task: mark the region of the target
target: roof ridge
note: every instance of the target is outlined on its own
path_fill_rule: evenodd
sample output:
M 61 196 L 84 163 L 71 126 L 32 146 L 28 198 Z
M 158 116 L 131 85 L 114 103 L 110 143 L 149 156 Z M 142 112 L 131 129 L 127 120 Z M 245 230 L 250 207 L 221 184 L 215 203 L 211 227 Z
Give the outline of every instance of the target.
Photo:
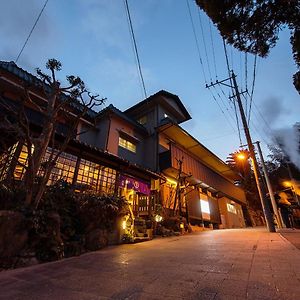
M 0 59 L 0 68 L 2 68 L 20 78 L 25 81 L 34 85 L 37 87 L 41 87 L 44 85 L 47 89 L 51 87 L 50 86 L 49 84 L 43 82 L 38 76 L 34 75 L 31 73 L 18 66 L 14 61 L 1 61 Z M 89 113 L 90 117 L 95 117 L 97 113 L 97 112 L 92 109 L 89 109 L 88 115 Z M 77 103 L 80 107 L 81 106 L 83 105 L 76 99 L 74 99 L 75 103 L 70 104 L 75 108 L 79 109 L 79 107 L 75 107 Z M 62 92 L 63 97 L 69 97 L 69 96 L 63 93 Z

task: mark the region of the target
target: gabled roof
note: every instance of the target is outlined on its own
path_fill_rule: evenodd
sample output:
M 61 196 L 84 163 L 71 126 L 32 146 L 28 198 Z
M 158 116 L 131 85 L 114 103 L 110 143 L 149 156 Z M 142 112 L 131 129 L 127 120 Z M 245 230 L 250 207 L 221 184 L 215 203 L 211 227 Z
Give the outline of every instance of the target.
M 14 62 L 12 61 L 9 62 L 5 61 L 0 61 L 0 69 L 2 69 L 14 75 L 29 85 L 39 89 L 43 87 L 46 91 L 50 91 L 50 87 L 49 85 L 45 83 L 37 77 L 21 68 Z M 82 105 L 79 101 L 73 100 L 70 104 L 73 108 L 78 110 L 80 111 L 82 107 Z M 89 109 L 86 114 L 88 117 L 93 118 L 95 117 L 97 113 L 93 110 Z M 63 100 L 67 100 L 68 96 L 62 93 L 61 98 Z
M 100 118 L 107 114 L 112 113 L 114 114 L 125 121 L 126 121 L 142 131 L 147 132 L 146 128 L 135 120 L 131 118 L 114 106 L 115 105 L 110 104 L 109 106 L 103 109 L 97 114 L 96 118 Z
M 177 95 L 171 93 L 164 90 L 160 90 L 160 91 L 152 95 L 138 103 L 124 111 L 125 114 L 130 114 L 148 104 L 160 98 L 158 97 L 160 96 L 173 99 L 180 109 L 182 114 L 184 115 L 184 119 L 180 120 L 180 123 L 191 119 L 191 117 L 189 113 L 183 104 L 180 99 Z

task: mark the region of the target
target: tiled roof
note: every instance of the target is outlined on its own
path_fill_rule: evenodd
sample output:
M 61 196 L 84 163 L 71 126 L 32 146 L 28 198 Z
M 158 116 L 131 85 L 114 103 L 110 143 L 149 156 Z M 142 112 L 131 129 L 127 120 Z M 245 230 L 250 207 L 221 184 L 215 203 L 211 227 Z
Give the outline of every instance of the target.
M 9 62 L 5 61 L 0 61 L 0 69 L 4 69 L 4 70 L 9 72 L 16 76 L 20 79 L 33 86 L 39 88 L 43 87 L 47 90 L 45 91 L 50 91 L 50 86 L 47 84 L 45 84 L 37 77 L 21 68 L 12 61 Z M 82 107 L 81 103 L 77 101 L 72 101 L 71 104 L 72 107 L 80 111 Z M 89 109 L 86 115 L 91 118 L 94 118 L 97 114 L 94 110 L 90 109 Z M 60 100 L 65 100 L 69 97 L 63 93 L 61 97 L 62 99 Z
M 111 103 L 109 106 L 100 111 L 97 115 L 99 117 L 103 116 L 104 115 L 107 113 L 111 112 L 118 116 L 124 120 L 130 123 L 136 127 L 134 128 L 138 128 L 141 130 L 146 132 L 147 131 L 145 127 L 136 121 L 135 119 L 131 118 L 124 113 L 113 105 Z
M 171 98 L 175 101 L 182 111 L 186 119 L 185 120 L 185 121 L 191 119 L 191 117 L 189 113 L 183 104 L 178 96 L 169 92 L 164 90 L 161 90 L 156 93 L 141 101 L 124 111 L 125 114 L 131 113 L 133 111 L 147 103 L 148 103 L 154 99 L 158 96 L 164 96 L 170 98 Z
M 79 140 L 75 139 L 72 140 L 73 143 L 84 147 L 94 151 L 100 154 L 100 153 L 106 157 L 111 159 L 122 163 L 139 170 L 145 172 L 150 175 L 151 175 L 155 178 L 161 178 L 163 177 L 159 174 L 151 170 L 137 164 L 131 162 L 125 159 L 111 153 L 102 149 Z

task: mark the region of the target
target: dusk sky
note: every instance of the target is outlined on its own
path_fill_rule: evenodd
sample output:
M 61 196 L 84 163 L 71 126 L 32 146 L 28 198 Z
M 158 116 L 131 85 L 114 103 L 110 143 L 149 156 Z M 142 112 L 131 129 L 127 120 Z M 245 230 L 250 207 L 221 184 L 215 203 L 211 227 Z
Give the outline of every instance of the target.
M 162 89 L 178 95 L 193 118 L 181 126 L 222 159 L 226 160 L 227 155 L 237 149 L 240 145 L 234 111 L 226 98 L 230 91 L 227 87 L 211 89 L 224 113 L 220 109 L 209 90 L 205 88 L 205 83 L 216 79 L 216 72 L 219 80 L 227 78 L 228 74 L 222 42 L 217 30 L 212 26 L 212 39 L 208 19 L 204 13 L 200 13 L 204 35 L 204 44 L 198 13 L 198 8 L 193 0 L 189 1 L 206 75 L 205 80 L 199 59 L 186 0 L 128 0 L 146 88 L 148 96 Z M 57 58 L 63 63 L 63 71 L 58 75 L 62 78 L 68 74 L 78 75 L 84 80 L 91 91 L 107 98 L 106 106 L 112 104 L 121 110 L 125 110 L 144 98 L 139 79 L 123 0 L 49 0 L 43 13 L 17 64 L 33 74 L 36 67 L 43 68 L 48 58 Z M 266 143 L 271 141 L 273 130 L 283 130 L 290 127 L 299 120 L 300 110 L 299 96 L 292 83 L 292 75 L 296 70 L 292 57 L 288 29 L 281 32 L 279 42 L 267 58 L 258 60 L 250 127 L 254 141 L 260 140 L 267 156 Z M 45 1 L 41 0 L 1 0 L 0 37 L 0 59 L 10 61 L 15 60 Z M 241 88 L 245 90 L 245 54 L 228 47 L 229 63 L 237 75 L 237 80 Z M 254 55 L 248 55 L 248 87 L 251 91 Z M 246 142 L 241 127 L 242 144 Z

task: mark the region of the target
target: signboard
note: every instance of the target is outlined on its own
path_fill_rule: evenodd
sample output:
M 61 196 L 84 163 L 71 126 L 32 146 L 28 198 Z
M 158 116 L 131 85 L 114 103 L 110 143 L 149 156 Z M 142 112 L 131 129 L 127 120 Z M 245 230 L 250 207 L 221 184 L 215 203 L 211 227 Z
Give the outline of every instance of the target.
M 123 188 L 127 187 L 127 189 L 131 189 L 135 190 L 135 191 L 146 195 L 150 195 L 150 189 L 149 185 L 136 179 L 129 177 L 128 177 L 124 175 L 120 175 L 119 182 L 119 187 Z

